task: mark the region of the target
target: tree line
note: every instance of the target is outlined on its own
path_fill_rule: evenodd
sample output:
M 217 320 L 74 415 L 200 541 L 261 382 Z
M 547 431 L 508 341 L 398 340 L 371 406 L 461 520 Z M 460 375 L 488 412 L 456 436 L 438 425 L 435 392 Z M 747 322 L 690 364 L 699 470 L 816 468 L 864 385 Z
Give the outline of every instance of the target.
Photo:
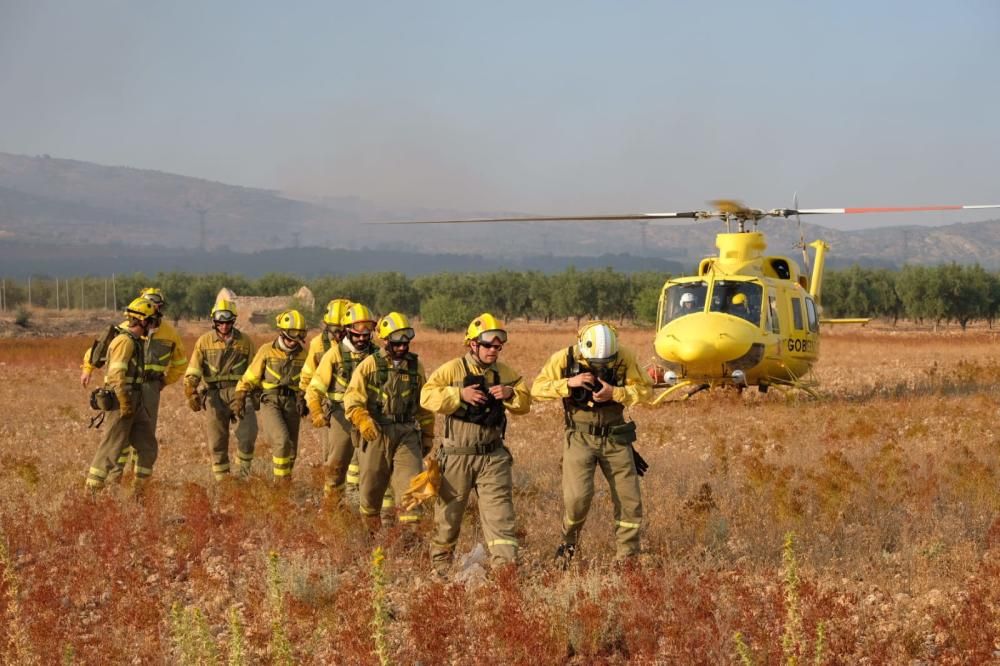
M 315 296 L 316 308 L 303 308 L 312 325 L 320 320 L 325 302 L 342 297 L 367 304 L 378 314 L 396 310 L 420 317 L 425 324 L 443 330 L 460 330 L 477 314 L 487 310 L 504 319 L 550 320 L 595 318 L 651 324 L 655 321 L 659 293 L 670 274 L 656 271 L 625 273 L 609 269 L 578 270 L 571 267 L 559 273 L 503 270 L 483 273 L 440 273 L 410 278 L 397 271 L 304 279 L 291 273 L 269 273 L 253 280 L 239 274 L 162 272 L 152 276 L 141 274 L 60 279 L 33 277 L 31 281 L 4 279 L 0 285 L 0 308 L 10 311 L 23 306 L 78 309 L 121 308 L 145 286 L 158 286 L 168 297 L 170 314 L 179 318 L 206 318 L 219 290 L 225 286 L 238 295 L 290 296 L 305 284 Z M 825 272 L 821 298 L 824 317 L 878 317 L 896 323 L 900 318 L 937 324 L 956 323 L 963 328 L 976 319 L 992 324 L 1000 311 L 1000 275 L 977 266 L 950 264 L 936 266 L 907 266 L 899 270 L 854 267 Z

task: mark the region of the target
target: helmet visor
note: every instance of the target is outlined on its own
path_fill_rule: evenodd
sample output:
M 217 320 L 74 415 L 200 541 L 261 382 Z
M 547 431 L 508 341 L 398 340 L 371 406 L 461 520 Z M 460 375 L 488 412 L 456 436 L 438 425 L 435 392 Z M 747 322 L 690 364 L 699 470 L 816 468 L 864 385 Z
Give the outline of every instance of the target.
M 306 331 L 303 329 L 288 329 L 282 331 L 282 334 L 291 339 L 295 340 L 299 342 L 304 342 L 306 335 Z
M 358 334 L 366 334 L 370 335 L 374 330 L 375 326 L 375 321 L 359 321 L 349 324 L 347 328 L 351 333 Z
M 403 328 L 389 333 L 386 339 L 391 343 L 409 343 L 415 336 L 414 328 Z
M 213 315 L 213 321 L 219 323 L 233 323 L 236 319 L 236 315 L 232 311 L 226 310 L 217 310 Z

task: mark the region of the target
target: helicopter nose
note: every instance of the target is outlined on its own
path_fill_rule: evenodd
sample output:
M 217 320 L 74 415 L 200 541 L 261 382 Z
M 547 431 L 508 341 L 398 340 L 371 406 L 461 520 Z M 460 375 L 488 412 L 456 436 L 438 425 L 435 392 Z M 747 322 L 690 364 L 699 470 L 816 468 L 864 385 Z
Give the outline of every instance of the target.
M 749 350 L 758 331 L 753 325 L 737 318 L 717 313 L 695 313 L 677 319 L 661 328 L 656 337 L 654 345 L 657 354 L 665 360 L 685 364 L 692 372 L 703 366 L 715 368 L 720 364 L 742 357 Z

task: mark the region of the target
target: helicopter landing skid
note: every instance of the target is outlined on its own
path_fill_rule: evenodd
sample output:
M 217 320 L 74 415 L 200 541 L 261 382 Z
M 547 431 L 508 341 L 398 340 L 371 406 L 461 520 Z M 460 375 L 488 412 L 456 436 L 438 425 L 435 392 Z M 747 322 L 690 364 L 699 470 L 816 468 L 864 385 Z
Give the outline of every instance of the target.
M 678 399 L 678 401 L 687 400 L 698 393 L 712 388 L 712 384 L 708 383 L 701 383 L 699 384 L 692 380 L 686 380 L 671 386 L 661 393 L 652 401 L 651 405 L 656 405 L 667 400 L 667 398 L 680 389 L 693 386 L 693 388 Z

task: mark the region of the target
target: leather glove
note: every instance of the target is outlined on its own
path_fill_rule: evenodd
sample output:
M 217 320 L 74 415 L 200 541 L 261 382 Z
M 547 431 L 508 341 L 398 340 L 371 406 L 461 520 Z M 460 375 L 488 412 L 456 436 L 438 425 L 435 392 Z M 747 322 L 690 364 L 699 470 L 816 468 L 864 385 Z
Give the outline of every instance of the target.
M 130 418 L 134 416 L 134 408 L 129 394 L 125 389 L 119 388 L 114 390 L 119 403 L 120 416 L 124 419 Z
M 642 477 L 646 473 L 649 468 L 648 464 L 634 448 L 632 450 L 636 471 L 638 476 Z
M 244 391 L 236 391 L 229 406 L 234 415 L 238 420 L 242 420 L 245 416 L 246 408 L 246 401 L 247 393 Z
M 192 394 L 194 395 L 187 396 L 187 402 L 189 407 L 192 411 L 197 412 L 202 409 L 202 405 L 200 397 L 196 394 Z
M 440 465 L 435 458 L 428 462 L 425 470 L 411 479 L 410 483 L 400 502 L 401 507 L 406 511 L 411 511 L 425 502 L 437 497 L 441 483 L 441 476 Z
M 358 410 L 353 413 L 351 419 L 352 423 L 358 430 L 364 440 L 368 442 L 372 442 L 379 438 L 380 430 L 368 412 L 363 410 Z
M 331 423 L 327 419 L 323 414 L 318 412 L 314 412 L 312 416 L 312 423 L 315 428 L 320 428 L 329 427 Z

